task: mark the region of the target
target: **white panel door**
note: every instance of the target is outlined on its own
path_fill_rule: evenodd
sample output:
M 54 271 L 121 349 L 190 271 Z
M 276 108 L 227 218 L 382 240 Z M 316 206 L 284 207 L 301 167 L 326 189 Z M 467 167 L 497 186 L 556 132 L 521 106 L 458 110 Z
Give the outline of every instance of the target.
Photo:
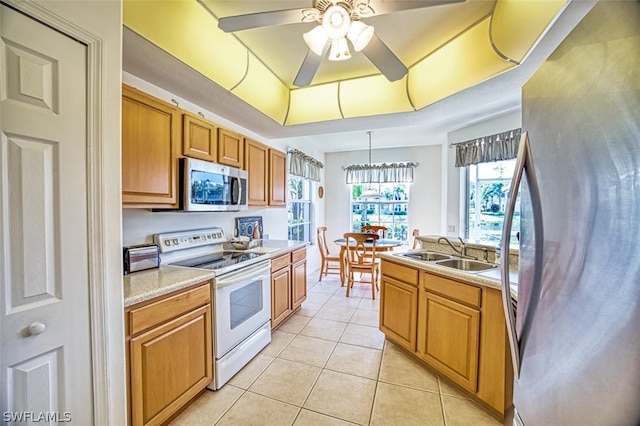
M 2 5 L 0 11 L 0 224 L 1 335 L 0 374 L 2 423 L 51 424 L 71 420 L 72 424 L 89 425 L 93 423 L 87 239 L 87 141 L 86 46 L 15 11 Z

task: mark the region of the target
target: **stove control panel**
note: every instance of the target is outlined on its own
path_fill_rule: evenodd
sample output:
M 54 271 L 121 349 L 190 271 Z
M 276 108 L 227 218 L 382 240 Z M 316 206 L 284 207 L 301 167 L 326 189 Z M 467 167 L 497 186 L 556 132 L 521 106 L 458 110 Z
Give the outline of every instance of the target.
M 154 241 L 162 253 L 214 244 L 219 244 L 226 241 L 223 228 L 210 228 L 187 231 L 159 234 L 154 234 Z

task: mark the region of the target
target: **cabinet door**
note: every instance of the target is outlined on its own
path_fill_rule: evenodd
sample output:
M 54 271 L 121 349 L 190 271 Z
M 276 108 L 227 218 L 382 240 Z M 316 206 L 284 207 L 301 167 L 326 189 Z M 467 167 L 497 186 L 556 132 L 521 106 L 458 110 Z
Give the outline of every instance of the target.
M 269 164 L 269 205 L 274 206 L 286 206 L 286 185 L 287 181 L 286 154 L 276 150 L 270 149 L 269 152 L 270 157 Z
M 123 85 L 122 112 L 122 201 L 125 207 L 178 207 L 177 182 L 177 163 L 180 133 L 180 114 L 177 108 L 130 87 Z
M 186 112 L 183 115 L 183 155 L 189 157 L 215 162 L 217 161 L 217 139 L 215 126 L 212 123 Z
M 248 173 L 248 204 L 252 206 L 264 206 L 268 204 L 268 159 L 268 148 L 264 145 L 249 139 L 245 139 L 245 166 Z
M 476 309 L 431 293 L 423 290 L 420 295 L 420 302 L 418 334 L 418 350 L 420 354 L 427 363 L 457 383 L 475 393 L 477 386 L 480 312 Z
M 292 312 L 291 305 L 291 287 L 290 268 L 286 268 L 272 274 L 272 281 L 271 285 L 272 289 L 271 298 L 272 309 L 271 322 L 271 327 L 274 328 L 287 317 Z
M 416 333 L 418 302 L 418 288 L 416 287 L 383 275 L 381 281 L 381 302 L 380 328 L 386 335 L 391 336 L 394 342 L 402 346 L 411 351 L 416 351 Z
M 212 368 L 212 352 L 211 305 L 208 304 L 150 330 L 130 340 L 131 372 L 131 391 L 132 425 L 161 424 L 204 388 L 213 379 Z
M 306 283 L 307 268 L 306 257 L 305 259 L 296 263 L 292 264 L 291 268 L 292 272 L 292 310 L 294 310 L 301 306 L 301 305 L 306 299 L 306 292 L 307 282 Z
M 244 168 L 244 141 L 241 135 L 222 128 L 218 128 L 218 163 L 239 168 Z

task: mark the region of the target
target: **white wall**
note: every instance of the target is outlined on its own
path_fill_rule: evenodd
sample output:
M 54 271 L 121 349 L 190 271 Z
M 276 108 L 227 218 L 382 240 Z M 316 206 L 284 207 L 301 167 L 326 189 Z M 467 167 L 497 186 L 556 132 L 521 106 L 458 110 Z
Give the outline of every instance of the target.
M 443 203 L 445 223 L 443 223 L 443 233 L 450 236 L 460 236 L 464 238 L 466 185 L 465 168 L 455 168 L 455 148 L 449 148 L 448 145 L 498 133 L 521 127 L 521 111 L 518 110 L 459 129 L 448 133 L 447 148 L 443 148 L 443 164 L 446 164 L 446 194 L 446 199 Z
M 417 147 L 372 150 L 371 159 L 372 163 L 393 162 L 405 162 L 409 161 L 418 162 L 419 166 L 414 171 L 414 183 L 410 186 L 409 221 L 409 230 L 416 228 L 420 229 L 420 235 L 436 234 L 440 231 L 441 217 L 441 145 L 429 145 Z M 345 183 L 346 173 L 341 167 L 351 164 L 368 162 L 368 150 L 335 153 L 329 153 L 325 155 L 326 163 L 325 173 L 326 185 L 326 199 L 325 226 L 327 226 L 327 241 L 333 241 L 351 230 L 350 201 L 350 187 Z M 330 247 L 334 251 L 338 250 L 334 247 Z

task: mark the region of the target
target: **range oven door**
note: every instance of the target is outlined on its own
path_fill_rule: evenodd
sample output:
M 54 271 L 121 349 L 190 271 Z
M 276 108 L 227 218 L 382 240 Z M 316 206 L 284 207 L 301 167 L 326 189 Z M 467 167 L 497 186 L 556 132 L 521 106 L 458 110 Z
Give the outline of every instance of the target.
M 266 261 L 215 278 L 216 288 L 214 297 L 215 303 L 215 358 L 220 359 L 232 349 L 271 320 L 270 278 L 270 262 Z

